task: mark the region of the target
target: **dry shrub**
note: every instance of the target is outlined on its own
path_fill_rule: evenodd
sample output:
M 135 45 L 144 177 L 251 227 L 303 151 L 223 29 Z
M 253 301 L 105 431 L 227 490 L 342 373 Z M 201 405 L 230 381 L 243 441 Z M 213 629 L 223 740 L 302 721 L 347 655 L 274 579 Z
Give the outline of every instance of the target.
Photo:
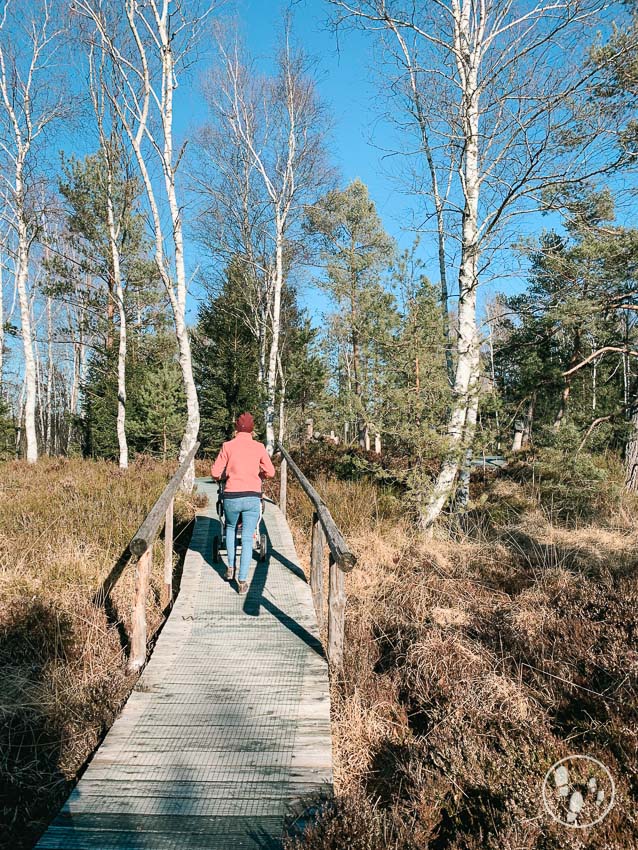
M 77 773 L 109 727 L 135 680 L 125 672 L 127 632 L 135 572 L 125 553 L 129 542 L 176 466 L 143 459 L 124 472 L 111 463 L 45 458 L 33 466 L 17 461 L 1 466 L 0 501 L 0 667 L 3 672 L 3 696 L 0 716 L 0 846 L 28 848 L 59 807 Z M 162 622 L 163 543 L 157 543 L 147 614 L 151 632 Z M 183 549 L 194 505 L 179 497 L 176 503 L 176 548 Z M 117 564 L 124 572 L 106 600 L 99 589 Z
M 638 632 L 635 521 L 638 513 L 627 499 L 623 521 L 606 512 L 601 526 L 580 521 L 559 524 L 526 484 L 506 479 L 490 482 L 484 503 L 430 541 L 421 540 L 403 516 L 377 514 L 372 482 L 342 482 L 319 477 L 316 483 L 359 557 L 357 568 L 347 576 L 346 642 L 343 672 L 331 683 L 336 797 L 305 834 L 289 844 L 307 850 L 386 848 L 417 850 L 631 850 L 638 845 L 638 826 L 635 815 L 638 792 L 638 658 L 634 638 Z M 542 783 L 549 766 L 572 752 L 598 757 L 611 770 L 617 785 L 617 804 L 603 822 L 588 830 L 568 830 L 547 817 L 542 802 Z M 310 511 L 305 499 L 291 487 L 289 514 L 299 554 L 307 555 Z

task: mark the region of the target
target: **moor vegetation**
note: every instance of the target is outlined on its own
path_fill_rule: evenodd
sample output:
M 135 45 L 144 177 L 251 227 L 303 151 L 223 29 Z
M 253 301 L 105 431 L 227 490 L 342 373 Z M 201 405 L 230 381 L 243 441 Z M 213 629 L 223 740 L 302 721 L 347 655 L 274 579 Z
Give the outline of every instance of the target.
M 469 509 L 427 541 L 415 532 L 414 523 L 382 469 L 359 452 L 339 453 L 313 447 L 306 464 L 315 470 L 317 484 L 340 526 L 350 529 L 350 542 L 360 561 L 347 578 L 348 599 L 344 669 L 331 685 L 335 766 L 335 802 L 324 805 L 319 821 L 291 845 L 308 850 L 519 850 L 631 849 L 637 844 L 638 748 L 638 658 L 634 644 L 638 625 L 637 533 L 638 499 L 624 490 L 622 469 L 614 456 L 581 455 L 574 464 L 555 449 L 524 453 L 503 470 L 473 479 Z M 604 821 L 589 829 L 568 830 L 553 821 L 543 809 L 542 784 L 549 766 L 572 752 L 589 754 L 603 761 L 616 779 L 616 804 Z M 293 486 L 289 495 L 289 516 L 302 553 L 306 551 L 310 517 L 306 501 Z M 341 464 L 342 478 L 329 471 Z
M 134 571 L 127 550 L 128 543 L 166 483 L 173 466 L 141 457 L 126 472 L 105 461 L 42 459 L 35 468 L 21 461 L 2 463 L 0 470 L 0 666 L 2 670 L 2 695 L 0 703 L 0 847 L 29 848 L 68 795 L 73 780 L 108 729 L 137 678 L 126 673 L 126 666 Z M 163 581 L 163 557 L 157 556 L 151 580 L 148 608 L 150 634 L 157 629 L 163 619 L 160 593 Z M 176 503 L 176 548 L 179 553 L 187 543 L 194 505 L 180 496 Z

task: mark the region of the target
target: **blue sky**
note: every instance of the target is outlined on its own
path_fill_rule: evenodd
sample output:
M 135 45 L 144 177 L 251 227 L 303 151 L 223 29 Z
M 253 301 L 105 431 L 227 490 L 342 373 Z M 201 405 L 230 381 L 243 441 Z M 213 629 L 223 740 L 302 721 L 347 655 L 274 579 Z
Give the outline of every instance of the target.
M 341 33 L 339 45 L 328 24 L 331 7 L 327 0 L 298 0 L 294 4 L 294 32 L 297 39 L 317 62 L 317 84 L 320 96 L 333 116 L 334 126 L 331 141 L 332 162 L 339 169 L 342 187 L 358 176 L 368 187 L 386 228 L 402 248 L 411 245 L 414 236 L 409 230 L 413 200 L 402 193 L 389 172 L 400 164 L 384 155 L 384 149 L 393 148 L 393 130 L 381 116 L 383 106 L 378 95 L 379 78 L 374 69 L 373 38 L 370 34 L 350 31 Z M 220 14 L 238 19 L 249 49 L 263 70 L 268 69 L 282 29 L 282 15 L 285 5 L 267 0 L 227 0 Z M 212 57 L 204 50 L 201 63 L 188 78 L 183 78 L 175 96 L 175 127 L 178 141 L 192 136 L 194 131 L 206 118 L 200 87 L 201 75 Z M 80 157 L 96 146 L 77 125 L 66 127 L 56 141 L 51 158 L 56 165 L 59 146 Z M 525 284 L 524 275 L 515 272 L 495 279 L 482 289 L 481 302 L 498 290 L 522 288 Z M 327 305 L 322 294 L 310 285 L 301 289 L 301 298 L 318 322 Z M 423 236 L 420 251 L 432 280 L 438 282 L 433 237 Z M 189 237 L 187 221 L 186 255 L 189 277 L 193 276 L 202 259 L 201 247 Z M 519 222 L 520 231 L 532 233 L 550 225 L 550 220 L 537 215 L 522 217 Z M 203 294 L 193 282 L 189 307 L 189 320 L 194 322 L 198 301 Z M 77 75 L 75 84 L 82 85 L 81 75 Z M 188 155 L 183 167 L 188 167 Z M 455 278 L 451 269 L 450 280 Z
M 413 236 L 402 225 L 409 220 L 410 200 L 400 192 L 389 176 L 389 165 L 384 159 L 383 147 L 390 144 L 391 129 L 379 119 L 377 85 L 372 68 L 372 41 L 366 34 L 355 32 L 343 33 L 338 41 L 327 25 L 331 6 L 324 0 L 299 0 L 293 7 L 295 37 L 313 59 L 317 60 L 317 85 L 320 96 L 332 115 L 334 124 L 330 148 L 332 160 L 340 175 L 340 182 L 343 187 L 358 177 L 367 185 L 385 227 L 403 248 L 412 244 Z M 231 15 L 238 19 L 249 50 L 262 69 L 267 70 L 281 33 L 283 4 L 261 0 L 235 0 L 223 6 L 223 14 Z M 201 122 L 202 111 L 198 85 L 195 79 L 188 90 L 183 89 L 176 115 L 176 128 L 179 135 L 191 135 L 190 130 Z M 321 294 L 311 287 L 300 292 L 302 300 L 317 317 L 327 306 Z M 198 255 L 198 247 L 191 244 L 191 260 Z M 199 294 L 195 288 L 193 294 L 195 302 Z M 434 265 L 431 274 L 436 277 Z
M 339 41 L 329 27 L 330 5 L 326 0 L 298 0 L 294 5 L 294 35 L 308 53 L 317 60 L 317 85 L 320 96 L 333 116 L 334 126 L 331 141 L 332 160 L 340 174 L 342 187 L 358 176 L 367 186 L 387 231 L 394 237 L 401 249 L 412 245 L 414 234 L 409 229 L 414 201 L 403 193 L 391 172 L 400 170 L 400 160 L 388 158 L 384 152 L 397 147 L 392 138 L 396 132 L 382 116 L 383 106 L 378 90 L 380 79 L 374 68 L 374 39 L 372 34 L 349 30 L 340 34 Z M 282 28 L 282 15 L 285 5 L 267 0 L 230 0 L 223 5 L 221 14 L 237 19 L 250 52 L 262 70 L 268 71 Z M 179 136 L 191 136 L 193 130 L 204 118 L 196 74 L 189 85 L 180 88 L 176 105 L 176 129 Z M 522 289 L 525 285 L 525 277 L 515 271 L 492 280 L 482 288 L 479 303 L 503 289 Z M 300 290 L 301 300 L 317 320 L 328 306 L 322 293 L 310 285 Z M 438 279 L 434 236 L 423 235 L 419 250 L 429 275 L 435 283 Z M 549 226 L 548 220 L 537 215 L 519 220 L 521 229 L 530 232 Z M 197 262 L 200 248 L 191 242 L 187 247 L 191 273 Z M 189 316 L 192 322 L 201 292 L 193 284 Z

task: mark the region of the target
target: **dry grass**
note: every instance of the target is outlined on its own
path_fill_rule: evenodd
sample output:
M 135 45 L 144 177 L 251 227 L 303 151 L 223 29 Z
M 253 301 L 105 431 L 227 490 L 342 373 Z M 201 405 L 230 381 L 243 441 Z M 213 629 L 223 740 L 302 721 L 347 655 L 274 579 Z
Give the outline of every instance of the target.
M 295 846 L 313 850 L 544 850 L 633 850 L 638 844 L 636 805 L 638 794 L 638 654 L 635 648 L 638 620 L 636 504 L 634 499 L 608 500 L 598 525 L 569 513 L 569 523 L 556 524 L 537 486 L 498 479 L 475 498 L 483 506 L 430 542 L 419 538 L 398 512 L 378 512 L 374 483 L 324 480 L 316 482 L 342 528 L 351 530 L 350 540 L 360 559 L 357 569 L 347 577 L 346 652 L 343 675 L 332 682 L 332 700 L 336 801 Z M 541 792 L 544 775 L 553 762 L 573 752 L 594 755 L 609 767 L 617 783 L 617 804 L 604 821 L 591 829 L 569 830 L 552 821 L 543 810 Z M 299 554 L 307 554 L 309 511 L 296 490 L 288 501 Z
M 79 768 L 103 736 L 135 680 L 125 672 L 126 634 L 133 590 L 133 569 L 127 567 L 106 602 L 98 591 L 116 564 L 125 567 L 125 550 L 136 529 L 172 474 L 173 467 L 142 458 L 125 473 L 110 463 L 75 460 L 43 459 L 33 467 L 21 462 L 2 463 L 0 489 L 0 665 L 4 673 L 0 713 L 0 846 L 27 849 L 59 806 Z M 149 629 L 155 629 L 161 622 L 162 557 L 158 551 L 152 578 L 148 609 Z M 185 532 L 194 506 L 179 498 L 176 504 L 176 533 Z

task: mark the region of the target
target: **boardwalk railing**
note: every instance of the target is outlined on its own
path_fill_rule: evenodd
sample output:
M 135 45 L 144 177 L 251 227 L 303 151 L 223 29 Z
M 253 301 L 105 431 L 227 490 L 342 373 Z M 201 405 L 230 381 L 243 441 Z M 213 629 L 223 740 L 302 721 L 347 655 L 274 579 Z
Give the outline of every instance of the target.
M 298 467 L 284 446 L 278 443 L 277 447 L 282 455 L 280 474 L 280 507 L 285 517 L 287 508 L 287 473 L 289 467 L 314 507 L 312 524 L 310 584 L 319 627 L 322 630 L 324 623 L 324 602 L 323 569 L 326 542 L 329 550 L 328 638 L 328 658 L 334 669 L 342 666 L 344 640 L 345 608 L 346 602 L 344 573 L 353 569 L 356 564 L 356 557 L 350 550 L 341 532 L 334 521 L 328 508 L 318 493 Z
M 129 672 L 139 670 L 146 661 L 147 631 L 146 606 L 152 562 L 152 553 L 153 545 L 163 526 L 165 530 L 164 565 L 164 588 L 163 601 L 166 607 L 172 602 L 173 592 L 172 584 L 173 564 L 173 521 L 174 497 L 195 456 L 200 445 L 198 441 L 193 447 L 171 479 L 139 528 L 129 545 L 129 549 L 132 555 L 137 557 L 135 573 L 135 594 L 132 619 L 131 650 L 128 665 Z

